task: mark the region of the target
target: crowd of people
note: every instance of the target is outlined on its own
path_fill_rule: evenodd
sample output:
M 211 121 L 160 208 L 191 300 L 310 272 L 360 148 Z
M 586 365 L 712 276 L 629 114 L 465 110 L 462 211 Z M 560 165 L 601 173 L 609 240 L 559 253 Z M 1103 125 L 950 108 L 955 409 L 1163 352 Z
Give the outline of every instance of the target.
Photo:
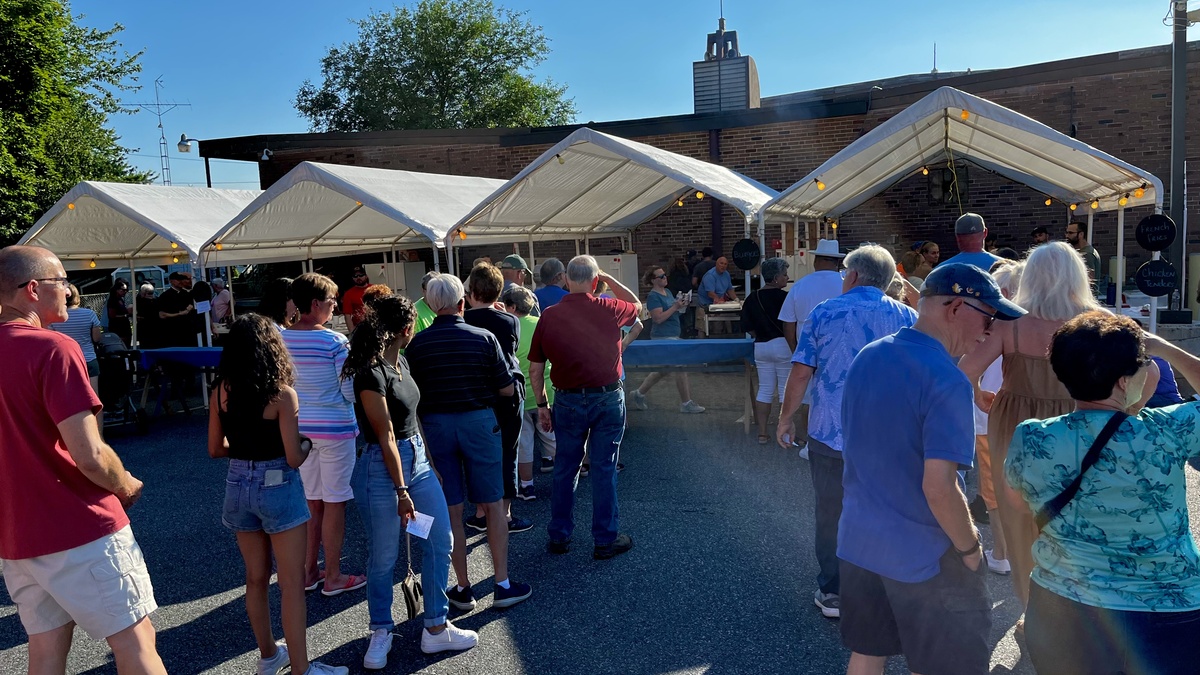
M 867 243 L 846 254 L 830 239 L 813 249 L 813 271 L 791 285 L 784 259 L 762 261 L 762 287 L 746 296 L 741 320 L 752 337 L 759 385 L 754 412 L 760 445 L 774 441 L 808 459 L 815 498 L 815 607 L 838 620 L 852 675 L 879 675 L 889 656 L 903 654 L 913 673 L 988 673 L 992 608 L 983 575 L 1009 574 L 1024 615 L 1017 626 L 1040 673 L 1193 673 L 1189 645 L 1200 636 L 1200 559 L 1187 520 L 1184 465 L 1200 452 L 1198 403 L 1182 403 L 1173 372 L 1200 386 L 1200 361 L 1099 306 L 1086 256 L 1071 242 L 1041 241 L 1019 260 L 989 254 L 984 218 L 966 213 L 954 225 L 960 253 L 944 262 L 928 242 L 897 259 L 884 247 Z M 563 555 L 574 547 L 574 494 L 580 478 L 592 479 L 592 557 L 603 561 L 632 550 L 635 541 L 620 526 L 617 486 L 627 409 L 648 410 L 647 395 L 665 373 L 626 386 L 621 354 L 647 319 L 651 340 L 680 340 L 693 285 L 710 304 L 735 297 L 724 257 L 707 254 L 690 274 L 682 261 L 647 269 L 645 302 L 586 255 L 541 263 L 536 293 L 524 285 L 534 273 L 520 256 L 478 261 L 465 279 L 430 271 L 416 303 L 369 279 L 361 267 L 340 299 L 350 336 L 328 328 L 340 304 L 337 284 L 316 272 L 267 283 L 259 310 L 231 321 L 211 395 L 207 452 L 229 462 L 221 516 L 246 564 L 246 612 L 259 653 L 258 673 L 346 673 L 349 669 L 308 659 L 305 592 L 334 596 L 365 589 L 370 631 L 363 667 L 384 668 L 394 643 L 393 579 L 402 541 L 422 549 L 423 653 L 471 649 L 480 636 L 450 622 L 451 610 L 470 611 L 478 604 L 467 564 L 467 528 L 485 533 L 494 575 L 491 607 L 501 611 L 534 595 L 509 566 L 509 537 L 535 527 L 519 505 L 534 499 L 533 468 L 553 475 L 545 550 Z M 137 500 L 142 487 L 102 438 L 86 343 L 99 339 L 96 313 L 82 309 L 57 257 L 42 248 L 0 249 L 0 349 L 17 357 L 0 362 L 1 452 L 10 471 L 0 473 L 0 550 L 7 585 L 28 634 L 30 660 L 62 672 L 75 623 L 109 642 L 121 672 L 166 672 L 154 649 L 153 587 L 124 509 Z M 352 500 L 365 526 L 368 550 L 362 573 L 343 568 L 347 504 Z M 181 276 L 155 305 L 159 321 L 188 321 L 195 308 Z M 986 518 L 973 518 L 961 472 L 974 467 Z M 277 571 L 284 640 L 273 635 L 267 589 Z M 681 413 L 701 413 L 685 373 L 675 373 Z M 129 321 L 125 287 L 114 288 L 105 311 Z M 985 551 L 979 526 L 991 528 L 993 547 Z M 774 435 L 768 424 L 775 401 L 781 408 Z

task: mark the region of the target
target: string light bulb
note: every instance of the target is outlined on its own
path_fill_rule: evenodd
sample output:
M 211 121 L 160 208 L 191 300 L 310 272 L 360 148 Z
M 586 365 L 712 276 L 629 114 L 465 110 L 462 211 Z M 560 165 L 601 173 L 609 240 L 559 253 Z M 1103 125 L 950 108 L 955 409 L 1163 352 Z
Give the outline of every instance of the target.
M 1069 209 L 1072 211 L 1074 211 L 1076 210 L 1078 205 L 1073 203 L 1069 205 Z
M 1046 206 L 1051 206 L 1052 204 L 1052 200 L 1051 198 L 1047 198 L 1044 203 L 1045 203 Z
M 921 172 L 923 176 L 928 176 L 929 174 L 929 169 L 926 167 L 922 167 Z
M 556 158 L 559 164 L 561 165 L 565 164 L 565 160 L 562 158 L 561 154 L 556 154 Z
M 178 249 L 178 247 L 179 247 L 177 242 L 172 241 L 171 243 L 170 241 L 170 248 L 174 250 L 174 249 Z
M 1135 198 L 1139 199 L 1143 197 L 1145 193 L 1144 185 L 1134 190 L 1133 194 Z
M 819 191 L 823 191 L 826 187 L 826 184 L 822 181 L 820 179 L 816 179 L 815 182 L 816 186 Z
M 68 210 L 74 210 L 75 208 L 75 204 L 73 203 L 69 203 L 67 206 Z
M 95 268 L 97 266 L 96 262 L 93 258 L 89 263 L 89 267 L 91 268 Z
M 179 257 L 178 255 L 174 255 L 172 258 L 172 262 L 174 263 L 178 263 L 179 261 Z
M 703 200 L 705 196 L 705 195 L 702 191 L 698 191 L 694 194 L 698 200 Z
M 362 207 L 362 202 L 356 200 L 356 206 Z
M 1118 199 L 1118 205 L 1124 207 L 1128 202 L 1128 196 L 1127 194 Z
M 219 242 L 215 244 L 215 249 L 219 251 L 223 250 L 223 244 Z
M 838 223 L 835 221 L 831 223 L 831 228 L 835 230 L 838 228 Z
M 969 119 L 970 115 L 969 111 L 964 109 L 960 114 L 961 119 L 965 121 Z
M 461 240 L 465 240 L 467 237 L 467 233 L 463 230 L 459 230 L 458 235 L 458 236 Z
M 1099 201 L 1097 200 L 1093 200 L 1090 205 L 1090 208 L 1094 210 L 1099 208 Z
M 676 204 L 678 207 L 682 207 L 684 204 L 684 203 L 681 198 L 680 200 L 677 200 Z

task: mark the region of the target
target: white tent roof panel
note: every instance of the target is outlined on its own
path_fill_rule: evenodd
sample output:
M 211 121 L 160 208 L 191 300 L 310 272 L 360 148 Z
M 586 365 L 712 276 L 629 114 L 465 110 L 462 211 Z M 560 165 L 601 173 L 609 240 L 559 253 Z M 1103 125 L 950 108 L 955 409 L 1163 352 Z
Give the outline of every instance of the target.
M 764 207 L 770 216 L 812 219 L 842 215 L 923 168 L 936 168 L 956 160 L 966 160 L 1063 202 L 1085 205 L 1098 199 L 1100 211 L 1115 210 L 1121 197 L 1128 194 L 1126 207 L 1161 204 L 1163 185 L 1157 177 L 1023 115 L 986 100 L 949 87 L 942 87 L 910 106 L 842 150 Z M 826 185 L 823 191 L 817 187 L 818 179 Z M 1144 191 L 1140 198 L 1133 193 L 1140 188 Z
M 260 193 L 256 190 L 233 190 L 192 187 L 113 183 L 85 181 L 76 185 L 37 221 L 18 243 L 45 247 L 54 252 L 68 269 L 87 268 L 93 259 L 100 266 L 120 266 L 132 259 L 143 263 L 169 264 L 174 254 L 196 258 L 203 242 Z M 178 244 L 179 249 L 172 249 L 171 242 Z
M 460 229 L 483 240 L 506 240 L 579 238 L 588 234 L 619 233 L 633 229 L 666 209 L 682 196 L 696 189 L 729 205 L 750 219 L 776 192 L 770 188 L 719 165 L 595 131 L 582 127 L 541 155 L 467 215 L 451 231 L 451 237 Z
M 222 265 L 237 262 L 258 262 L 324 257 L 434 243 L 440 245 L 449 227 L 504 182 L 497 179 L 411 172 L 387 169 L 302 162 L 241 211 L 204 244 L 206 265 Z

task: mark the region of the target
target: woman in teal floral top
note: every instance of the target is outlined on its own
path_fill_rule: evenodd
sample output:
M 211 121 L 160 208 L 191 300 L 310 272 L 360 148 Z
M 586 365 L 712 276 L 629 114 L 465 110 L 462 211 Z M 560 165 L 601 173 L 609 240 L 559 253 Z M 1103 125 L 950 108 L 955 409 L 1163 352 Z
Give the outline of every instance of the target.
M 1194 652 L 1200 640 L 1200 556 L 1190 533 L 1186 497 L 1185 464 L 1200 453 L 1200 403 L 1141 410 L 1122 422 L 1094 465 L 1084 475 L 1078 493 L 1042 531 L 1033 548 L 1034 566 L 1025 635 L 1036 671 L 1054 675 L 1118 673 L 1191 674 L 1199 670 Z M 1138 411 L 1148 380 L 1157 380 L 1157 370 L 1147 355 L 1163 357 L 1193 385 L 1200 385 L 1200 361 L 1157 337 L 1144 333 L 1133 320 L 1094 310 L 1069 321 L 1054 335 L 1050 356 L 1054 372 L 1076 401 L 1076 411 L 1058 418 L 1022 422 L 1013 438 L 1005 467 L 1009 483 L 1035 513 L 1065 489 L 1079 474 L 1081 461 L 1115 411 Z

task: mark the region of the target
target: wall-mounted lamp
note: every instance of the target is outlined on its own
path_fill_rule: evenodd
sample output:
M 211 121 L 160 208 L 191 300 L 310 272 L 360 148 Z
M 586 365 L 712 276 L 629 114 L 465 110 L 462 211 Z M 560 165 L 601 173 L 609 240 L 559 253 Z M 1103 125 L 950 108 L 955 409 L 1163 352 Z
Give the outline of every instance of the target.
M 269 161 L 274 154 L 271 150 L 264 148 L 260 161 Z
M 188 138 L 186 134 L 181 134 L 181 137 L 177 147 L 178 152 L 183 153 L 190 153 L 191 148 L 190 144 L 200 142 L 196 139 Z

